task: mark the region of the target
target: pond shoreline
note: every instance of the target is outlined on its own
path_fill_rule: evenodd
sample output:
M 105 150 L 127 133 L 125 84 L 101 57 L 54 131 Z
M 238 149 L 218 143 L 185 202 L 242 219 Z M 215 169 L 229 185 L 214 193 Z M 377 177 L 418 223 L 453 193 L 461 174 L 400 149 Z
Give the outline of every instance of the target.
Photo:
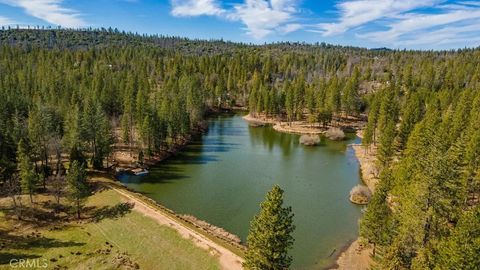
M 362 245 L 360 236 L 349 245 L 341 252 L 337 258 L 336 263 L 331 269 L 352 269 L 365 270 L 369 269 L 373 262 L 370 255 L 372 252 L 372 248 L 368 246 L 367 247 Z M 362 182 L 367 186 L 372 193 L 375 191 L 375 187 L 378 181 L 375 170 L 376 152 L 376 147 L 374 146 L 367 151 L 361 144 L 351 144 L 350 146 L 353 148 L 355 155 L 359 163 Z M 363 139 L 362 131 L 358 131 L 357 136 Z
M 342 118 L 336 122 L 336 125 L 329 125 L 323 126 L 317 123 L 313 124 L 308 123 L 304 121 L 293 121 L 289 123 L 278 118 L 263 115 L 261 116 L 255 116 L 248 114 L 244 116 L 243 115 L 243 119 L 253 126 L 258 126 L 271 125 L 275 131 L 286 133 L 304 135 L 315 135 L 324 134 L 328 129 L 332 127 L 336 127 L 344 130 L 348 132 L 356 132 L 362 129 L 365 123 L 365 122 L 356 118 Z
M 164 161 L 182 151 L 191 141 L 192 137 L 188 140 L 182 140 L 179 145 L 172 147 L 176 150 L 172 151 L 168 151 L 167 153 L 163 153 L 161 158 L 155 160 L 151 160 L 151 165 L 159 164 Z M 349 249 L 349 244 L 352 242 L 346 242 L 345 245 L 333 254 L 331 256 L 333 263 L 329 266 L 334 266 L 339 259 L 345 252 L 341 252 Z M 308 133 L 306 130 L 295 130 L 275 129 L 275 131 L 279 132 L 299 134 L 312 134 L 308 129 Z M 243 118 L 245 121 L 249 122 L 248 120 L 249 115 L 244 115 Z M 206 130 L 202 132 L 197 133 L 197 135 L 203 134 Z M 215 235 L 208 232 L 206 233 L 215 237 Z M 326 129 L 325 130 L 317 131 L 318 132 L 323 133 Z M 272 125 L 273 121 L 267 123 Z M 125 185 L 121 184 L 123 187 L 127 187 Z M 179 218 L 183 220 L 183 217 L 179 217 Z M 145 197 L 140 194 L 136 194 Z M 221 239 L 224 241 L 227 239 Z M 188 221 L 191 223 L 191 220 Z M 159 205 L 159 203 L 156 204 Z M 193 222 L 196 223 L 198 222 Z M 197 225 L 199 224 L 194 224 Z

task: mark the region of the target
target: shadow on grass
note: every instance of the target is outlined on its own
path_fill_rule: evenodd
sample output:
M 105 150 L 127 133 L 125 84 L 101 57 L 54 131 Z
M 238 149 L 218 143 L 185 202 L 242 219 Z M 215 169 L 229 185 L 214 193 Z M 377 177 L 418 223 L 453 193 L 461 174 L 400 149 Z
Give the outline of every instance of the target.
M 68 220 L 68 216 L 64 213 L 66 208 L 61 204 L 59 208 L 57 204 L 53 204 L 48 202 L 39 202 L 34 205 L 24 205 L 15 209 L 1 209 L 0 211 L 4 213 L 6 220 L 16 220 L 16 222 L 27 223 L 36 227 L 44 227 L 54 225 L 58 225 L 64 223 L 64 221 Z
M 57 239 L 44 237 L 38 232 L 32 232 L 28 234 L 22 235 L 15 235 L 5 231 L 0 231 L 0 250 L 8 249 L 8 251 L 4 252 L 0 252 L 0 264 L 9 264 L 11 259 L 33 259 L 42 257 L 41 254 L 26 254 L 29 250 L 36 249 L 44 249 L 68 247 L 77 247 L 86 245 L 80 242 L 70 241 L 62 241 Z
M 13 262 L 18 262 L 19 259 L 34 259 L 41 258 L 41 256 L 37 255 L 28 254 L 14 253 L 10 253 L 0 252 L 0 265 L 8 265 L 13 261 L 11 260 L 16 260 Z
M 119 203 L 113 206 L 105 206 L 97 210 L 93 213 L 93 221 L 95 222 L 99 222 L 104 219 L 114 219 L 125 216 L 126 214 L 130 213 L 135 204 L 127 202 L 125 203 Z
M 20 235 L 14 235 L 4 231 L 0 231 L 0 248 L 19 249 L 25 251 L 34 248 L 54 248 L 63 247 L 82 246 L 86 244 L 73 241 L 62 241 L 57 239 L 44 237 L 38 232 L 32 232 L 29 234 L 18 236 Z

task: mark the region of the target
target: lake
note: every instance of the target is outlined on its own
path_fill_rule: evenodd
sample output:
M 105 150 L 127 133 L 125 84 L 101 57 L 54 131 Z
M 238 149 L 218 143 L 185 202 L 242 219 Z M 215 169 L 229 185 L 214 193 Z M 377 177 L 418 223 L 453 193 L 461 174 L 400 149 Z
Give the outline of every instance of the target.
M 295 243 L 291 252 L 294 269 L 322 269 L 334 263 L 336 255 L 352 240 L 356 239 L 358 232 L 358 222 L 362 207 L 350 203 L 348 199 L 351 188 L 360 183 L 359 165 L 349 144 L 354 142 L 359 143 L 359 139 L 353 136 L 348 140 L 340 142 L 326 141 L 325 145 L 314 147 L 299 145 L 299 135 L 295 135 L 276 132 L 272 127 L 250 127 L 240 114 L 214 116 L 208 119 L 209 129 L 204 135 L 198 137 L 179 154 L 150 169 L 150 175 L 142 177 L 126 175 L 120 176 L 120 181 L 129 187 L 144 194 L 178 213 L 190 214 L 235 234 L 245 240 L 248 233 L 250 220 L 259 210 L 259 205 L 275 183 L 285 190 L 285 204 L 291 206 L 295 215 L 294 220 L 296 227 L 294 235 Z

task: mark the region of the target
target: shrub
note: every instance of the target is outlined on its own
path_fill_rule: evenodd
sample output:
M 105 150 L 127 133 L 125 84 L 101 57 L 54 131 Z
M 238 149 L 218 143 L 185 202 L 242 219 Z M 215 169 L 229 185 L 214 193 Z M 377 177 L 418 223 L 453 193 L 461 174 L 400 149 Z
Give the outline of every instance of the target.
M 299 140 L 300 144 L 307 145 L 307 146 L 311 146 L 318 145 L 320 142 L 321 141 L 319 136 L 317 135 L 302 135 Z
M 345 133 L 339 128 L 331 128 L 327 130 L 325 134 L 327 138 L 328 138 L 331 140 L 343 140 L 345 137 Z
M 371 197 L 371 193 L 367 186 L 360 185 L 356 185 L 350 192 L 350 201 L 357 204 L 367 204 L 369 201 Z

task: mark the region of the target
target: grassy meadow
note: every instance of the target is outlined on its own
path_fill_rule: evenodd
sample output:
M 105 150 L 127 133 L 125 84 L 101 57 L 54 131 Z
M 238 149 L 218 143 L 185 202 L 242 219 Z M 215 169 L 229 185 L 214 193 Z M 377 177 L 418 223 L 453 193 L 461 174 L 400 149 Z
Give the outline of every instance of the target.
M 158 224 L 153 220 L 131 209 L 132 206 L 122 202 L 121 196 L 113 190 L 97 190 L 94 195 L 89 197 L 82 220 L 78 221 L 65 214 L 52 214 L 49 208 L 51 197 L 39 195 L 35 197 L 35 208 L 27 211 L 26 217 L 35 220 L 34 215 L 43 215 L 43 222 L 19 221 L 13 216 L 9 208 L 11 203 L 10 198 L 3 198 L 0 202 L 0 269 L 11 269 L 9 263 L 11 259 L 37 259 L 48 264 L 48 269 L 219 269 L 218 260 L 207 251 L 197 247 L 190 240 L 182 238 L 175 230 Z M 26 206 L 30 206 L 29 200 L 25 197 L 22 202 Z

